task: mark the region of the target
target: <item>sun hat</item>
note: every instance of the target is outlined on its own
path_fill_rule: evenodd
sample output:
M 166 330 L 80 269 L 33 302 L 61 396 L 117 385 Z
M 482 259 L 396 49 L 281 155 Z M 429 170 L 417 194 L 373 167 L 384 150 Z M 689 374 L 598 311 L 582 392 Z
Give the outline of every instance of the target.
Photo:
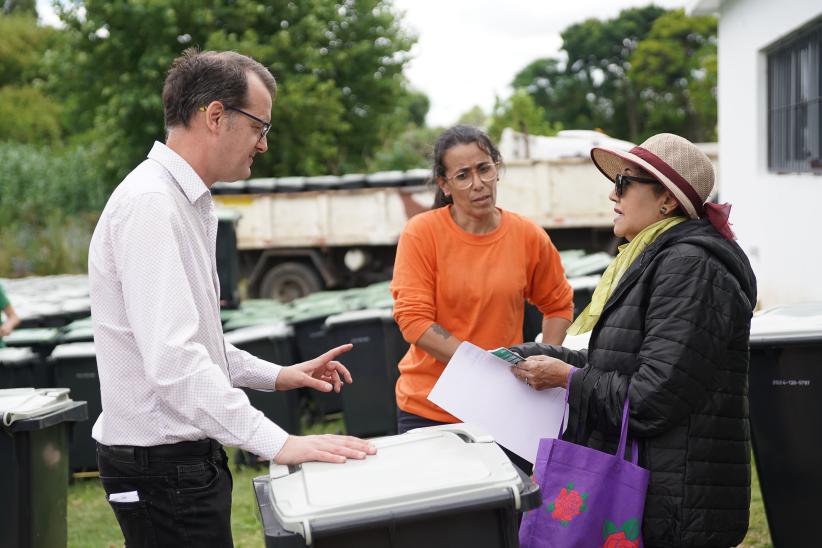
M 706 201 L 714 187 L 715 178 L 713 166 L 709 158 L 697 147 L 685 138 L 669 133 L 663 133 L 652 136 L 640 145 L 628 151 L 598 147 L 591 149 L 591 158 L 598 169 L 611 181 L 615 181 L 616 175 L 625 172 L 625 168 L 639 167 L 652 175 L 670 191 L 685 213 L 692 219 L 707 218 L 720 234 L 729 239 L 735 239 L 728 222 L 731 205 L 726 203 L 721 205 Z

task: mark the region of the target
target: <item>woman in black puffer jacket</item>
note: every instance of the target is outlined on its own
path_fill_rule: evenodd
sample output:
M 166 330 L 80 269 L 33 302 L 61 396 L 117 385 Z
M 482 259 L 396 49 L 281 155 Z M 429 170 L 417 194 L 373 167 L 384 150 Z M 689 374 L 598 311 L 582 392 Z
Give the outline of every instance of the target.
M 750 497 L 750 437 L 747 394 L 748 344 L 751 314 L 756 300 L 755 278 L 745 254 L 735 242 L 727 222 L 729 206 L 705 203 L 714 183 L 713 169 L 707 157 L 686 139 L 670 134 L 656 135 L 629 153 L 596 148 L 591 152 L 595 165 L 616 185 L 610 197 L 615 204 L 614 233 L 629 240 L 604 275 L 588 307 L 569 330 L 570 335 L 591 331 L 588 351 L 573 351 L 562 347 L 530 343 L 512 348 L 529 358 L 511 371 L 537 390 L 569 385 L 570 419 L 563 439 L 613 453 L 619 439 L 622 405 L 627 395 L 630 399 L 629 434 L 639 440 L 639 464 L 651 471 L 642 530 L 645 547 L 730 547 L 741 542 L 748 528 Z

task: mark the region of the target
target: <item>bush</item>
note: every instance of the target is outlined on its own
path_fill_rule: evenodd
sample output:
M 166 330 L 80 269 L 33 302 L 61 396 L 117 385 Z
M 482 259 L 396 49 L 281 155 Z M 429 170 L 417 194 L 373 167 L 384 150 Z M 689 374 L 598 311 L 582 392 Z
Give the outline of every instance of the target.
M 108 189 L 97 173 L 90 148 L 78 147 L 58 150 L 14 143 L 0 143 L 0 242 L 0 276 L 19 276 L 29 274 L 53 274 L 85 271 L 88 242 L 98 215 L 104 205 L 108 195 Z

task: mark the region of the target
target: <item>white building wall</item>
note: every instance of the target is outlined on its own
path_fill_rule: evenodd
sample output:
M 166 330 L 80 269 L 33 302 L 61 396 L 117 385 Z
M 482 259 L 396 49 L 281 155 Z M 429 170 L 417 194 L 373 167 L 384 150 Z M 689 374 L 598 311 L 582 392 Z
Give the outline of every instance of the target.
M 822 14 L 822 3 L 818 0 L 727 0 L 721 3 L 719 23 L 719 62 L 718 119 L 721 192 L 720 200 L 733 203 L 731 219 L 740 244 L 748 254 L 758 278 L 759 300 L 762 307 L 814 300 L 822 302 L 822 176 L 810 174 L 777 174 L 769 172 L 767 166 L 767 80 L 765 48 Z

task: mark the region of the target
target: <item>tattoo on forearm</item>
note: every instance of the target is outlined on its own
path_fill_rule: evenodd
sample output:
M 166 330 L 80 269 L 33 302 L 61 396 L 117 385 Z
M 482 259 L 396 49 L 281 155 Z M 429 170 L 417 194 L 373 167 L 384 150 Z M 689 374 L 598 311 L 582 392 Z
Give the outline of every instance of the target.
M 451 335 L 446 329 L 438 324 L 436 324 L 436 323 L 432 325 L 433 331 L 444 338 L 442 339 L 448 339 L 452 336 Z

